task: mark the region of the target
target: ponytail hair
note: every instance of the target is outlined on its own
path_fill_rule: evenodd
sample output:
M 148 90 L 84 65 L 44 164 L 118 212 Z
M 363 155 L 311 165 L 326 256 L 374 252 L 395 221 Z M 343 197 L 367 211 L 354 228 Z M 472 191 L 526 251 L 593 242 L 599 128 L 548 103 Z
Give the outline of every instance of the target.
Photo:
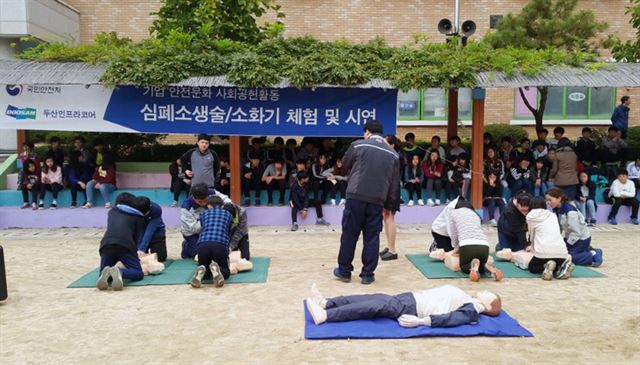
M 565 202 L 569 201 L 569 199 L 562 191 L 562 190 L 556 187 L 554 187 L 548 190 L 546 194 L 554 198 L 559 198 L 563 201 L 561 202 Z

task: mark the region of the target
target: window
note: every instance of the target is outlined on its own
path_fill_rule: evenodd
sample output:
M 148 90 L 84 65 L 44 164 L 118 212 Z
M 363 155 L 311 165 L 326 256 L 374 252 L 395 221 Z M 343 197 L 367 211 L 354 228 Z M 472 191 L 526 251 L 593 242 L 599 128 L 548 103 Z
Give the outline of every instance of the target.
M 420 94 L 418 90 L 411 90 L 407 92 L 398 92 L 397 113 L 398 119 L 418 119 L 419 115 L 419 96 Z
M 424 90 L 423 104 L 424 106 L 423 117 L 428 118 L 447 118 L 447 93 L 445 89 L 433 88 L 428 88 Z
M 496 29 L 497 27 L 498 22 L 503 18 L 503 15 L 490 15 L 490 29 Z
M 468 88 L 462 88 L 458 90 L 458 115 L 460 119 L 470 119 L 472 114 L 472 89 Z
M 608 119 L 613 111 L 614 107 L 615 89 L 606 87 L 600 88 L 576 87 L 549 87 L 548 92 L 545 110 L 545 117 L 551 119 Z M 515 109 L 515 117 L 521 119 L 532 119 L 533 117 L 526 107 L 518 90 L 516 88 Z M 536 88 L 532 87 L 525 91 L 525 96 L 528 102 L 538 104 L 539 100 L 539 94 Z
M 397 115 L 399 120 L 447 120 L 448 114 L 448 90 L 439 88 L 427 88 L 420 90 L 411 90 L 407 92 L 399 92 L 398 96 Z M 466 88 L 462 88 L 458 90 L 458 97 L 459 119 L 470 120 L 472 115 L 472 89 Z

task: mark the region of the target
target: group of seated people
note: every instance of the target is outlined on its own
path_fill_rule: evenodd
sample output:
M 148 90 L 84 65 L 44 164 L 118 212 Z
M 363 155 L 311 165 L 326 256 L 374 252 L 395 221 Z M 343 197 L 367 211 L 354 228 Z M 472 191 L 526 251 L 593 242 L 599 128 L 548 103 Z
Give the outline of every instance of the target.
M 33 142 L 25 142 L 19 155 L 19 162 L 18 186 L 22 193 L 23 200 L 22 209 L 31 208 L 35 210 L 43 210 L 46 193 L 50 192 L 52 196 L 51 209 L 58 209 L 58 193 L 67 187 L 71 190 L 71 208 L 76 208 L 78 204 L 78 192 L 82 193 L 85 201 L 80 205 L 86 209 L 93 207 L 95 203 L 95 190 L 99 191 L 107 208 L 111 208 L 111 194 L 117 189 L 116 180 L 116 168 L 114 156 L 109 151 L 102 139 L 94 139 L 93 144 L 93 150 L 89 151 L 85 146 L 86 140 L 80 136 L 75 137 L 73 149 L 66 155 L 61 148 L 60 139 L 54 136 L 50 138 L 50 147 L 42 159 L 36 154 Z
M 181 255 L 183 259 L 195 259 L 198 263 L 190 283 L 195 288 L 200 288 L 204 279 L 211 278 L 215 287 L 221 287 L 230 275 L 253 269 L 250 259 L 249 239 L 246 212 L 240 207 L 232 203 L 227 196 L 209 188 L 204 184 L 198 184 L 192 187 L 191 196 L 183 203 L 180 216 L 182 233 L 184 237 Z M 147 275 L 159 273 L 164 269 L 163 263 L 167 258 L 166 230 L 162 217 L 162 208 L 143 196 L 136 196 L 125 192 L 118 195 L 115 205 L 109 212 L 106 231 L 100 243 L 99 253 L 101 258 L 100 273 L 97 283 L 98 290 L 106 290 L 110 287 L 114 290 L 122 290 L 124 284 L 123 280 L 140 281 Z

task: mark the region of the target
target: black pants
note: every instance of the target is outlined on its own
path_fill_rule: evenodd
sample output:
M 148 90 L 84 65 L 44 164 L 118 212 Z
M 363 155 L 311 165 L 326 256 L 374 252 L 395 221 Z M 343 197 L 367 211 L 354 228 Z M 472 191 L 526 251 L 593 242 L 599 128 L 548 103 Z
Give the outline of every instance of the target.
M 217 263 L 224 278 L 228 279 L 230 275 L 228 252 L 226 247 L 224 244 L 216 242 L 200 242 L 197 247 L 198 253 L 198 264 L 206 267 L 206 273 L 204 278 L 210 278 L 212 274 L 209 268 L 210 262 L 215 262 Z
M 29 203 L 29 192 L 31 192 L 32 203 L 37 203 L 39 191 L 40 191 L 40 186 L 38 185 L 34 185 L 31 189 L 27 189 L 26 185 L 23 185 L 21 191 L 22 189 L 22 195 L 24 204 L 25 203 Z
M 260 199 L 262 189 L 262 185 L 261 176 L 259 177 L 253 177 L 249 179 L 243 177 L 242 182 L 242 186 L 243 194 L 245 198 L 250 198 L 250 190 L 255 190 L 256 201 Z
M 639 201 L 635 198 L 614 198 L 612 207 L 608 218 L 614 218 L 617 216 L 619 209 L 622 205 L 631 207 L 632 212 L 630 217 L 633 219 L 638 219 Z
M 175 201 L 179 201 L 179 198 L 182 191 L 187 191 L 188 193 L 190 186 L 180 179 L 177 179 L 172 183 L 171 190 L 173 193 L 173 200 Z
M 156 253 L 158 258 L 158 261 L 162 262 L 166 261 L 167 257 L 166 237 L 161 237 L 150 242 L 148 248 L 148 252 L 152 253 Z
M 323 205 L 326 201 L 327 196 L 331 188 L 331 183 L 327 180 L 323 179 L 323 180 L 313 178 L 312 187 L 313 195 L 315 200 L 319 200 Z
M 346 199 L 346 195 L 347 181 L 341 180 L 337 180 L 336 184 L 332 184 L 331 189 L 331 199 L 335 200 L 338 192 L 340 193 L 340 199 Z
M 421 199 L 421 194 L 422 188 L 420 183 L 412 183 L 410 182 L 405 184 L 405 187 L 408 193 L 409 200 L 413 200 L 413 196 L 415 192 L 416 195 L 416 199 Z
M 217 185 L 216 183 L 215 189 L 223 194 L 228 195 L 230 195 L 230 187 L 229 183 L 228 183 L 225 185 L 224 186 L 218 183 Z M 226 179 L 226 181 L 229 182 L 229 179 Z
M 452 251 L 453 249 L 450 237 L 444 236 L 432 231 L 432 235 L 436 244 L 437 249 L 442 249 L 446 252 Z
M 250 260 L 250 247 L 249 238 L 248 234 L 242 237 L 238 244 L 238 247 L 233 251 L 239 250 L 242 258 L 247 259 L 245 260 Z
M 479 270 L 481 274 L 485 272 L 485 265 L 487 262 L 489 255 L 489 246 L 479 245 L 469 245 L 460 247 L 459 253 L 460 267 L 463 273 L 470 273 L 470 264 L 473 259 L 480 259 L 480 266 Z
M 314 199 L 310 199 L 309 202 L 309 206 L 313 206 L 315 208 L 317 217 L 319 219 L 323 217 L 322 205 L 321 205 L 320 201 Z M 292 223 L 296 224 L 297 220 L 297 216 L 300 211 L 295 205 L 293 206 L 291 211 Z
M 340 274 L 349 278 L 353 269 L 352 264 L 356 247 L 361 231 L 363 236 L 363 247 L 361 260 L 363 264 L 362 271 L 360 277 L 373 278 L 378 263 L 379 253 L 380 233 L 383 227 L 383 206 L 354 199 L 347 199 L 342 218 L 342 231 L 338 261 Z
M 54 200 L 56 200 L 58 195 L 58 192 L 62 190 L 63 188 L 64 187 L 60 184 L 56 183 L 49 184 L 43 183 L 42 185 L 41 183 L 40 194 L 40 200 L 44 200 L 46 192 L 48 191 L 52 192 L 52 196 Z
M 72 199 L 72 204 L 77 202 L 77 197 L 78 191 L 81 191 L 84 197 L 85 202 L 85 204 L 87 199 L 86 195 L 86 191 L 80 185 L 76 183 L 77 184 L 70 184 L 69 188 L 70 188 L 71 195 Z
M 544 265 L 549 261 L 555 261 L 556 263 L 556 270 L 563 264 L 566 259 L 567 258 L 559 258 L 547 259 L 539 258 L 534 256 L 531 260 L 529 264 L 528 268 L 531 273 L 538 274 L 542 273 L 544 270 Z
M 286 186 L 286 181 L 287 180 L 284 179 L 280 180 L 273 180 L 268 184 L 266 184 L 268 197 L 268 203 L 273 203 L 273 193 L 274 189 L 277 189 L 279 193 L 279 200 L 280 204 L 284 204 L 284 198 Z

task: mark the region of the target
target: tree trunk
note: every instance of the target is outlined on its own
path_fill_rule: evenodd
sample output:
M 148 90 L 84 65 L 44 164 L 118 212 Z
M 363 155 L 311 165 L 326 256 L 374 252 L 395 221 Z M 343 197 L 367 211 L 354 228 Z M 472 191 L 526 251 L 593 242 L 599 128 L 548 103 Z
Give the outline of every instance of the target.
M 543 86 L 541 87 L 537 87 L 537 89 L 540 94 L 540 103 L 537 109 L 532 106 L 529 102 L 525 96 L 523 87 L 518 89 L 521 97 L 525 105 L 533 115 L 535 120 L 536 131 L 543 129 L 543 121 L 544 111 L 545 111 L 548 92 L 548 87 Z

